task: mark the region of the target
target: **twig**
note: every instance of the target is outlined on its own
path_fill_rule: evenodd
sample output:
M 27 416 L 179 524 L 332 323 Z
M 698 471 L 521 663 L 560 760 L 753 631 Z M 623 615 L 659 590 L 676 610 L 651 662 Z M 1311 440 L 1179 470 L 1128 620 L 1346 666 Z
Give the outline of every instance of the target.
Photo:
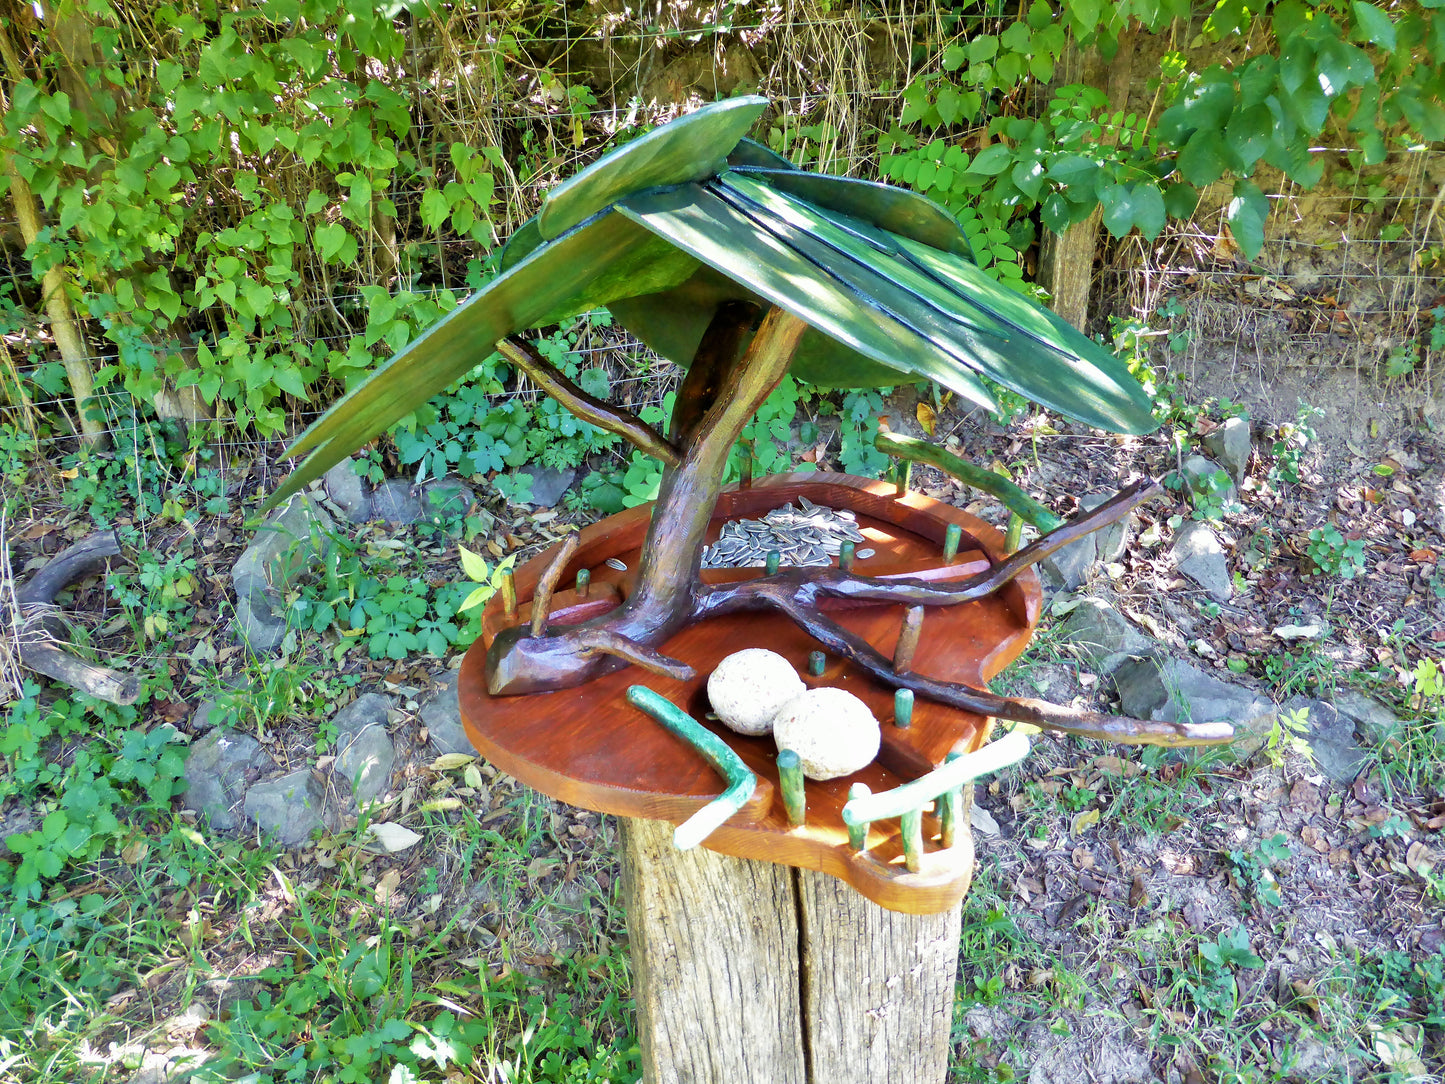
M 557 584 L 564 569 L 578 549 L 580 536 L 575 532 L 568 535 L 562 544 L 556 556 L 544 572 L 534 592 L 530 627 L 532 636 L 537 637 L 542 634 L 550 609 L 551 600 Z
M 537 353 L 521 338 L 514 336 L 498 342 L 497 350 L 546 393 L 584 421 L 622 437 L 646 454 L 660 460 L 669 467 L 676 467 L 680 460 L 677 449 L 637 416 L 590 395 L 560 372 Z

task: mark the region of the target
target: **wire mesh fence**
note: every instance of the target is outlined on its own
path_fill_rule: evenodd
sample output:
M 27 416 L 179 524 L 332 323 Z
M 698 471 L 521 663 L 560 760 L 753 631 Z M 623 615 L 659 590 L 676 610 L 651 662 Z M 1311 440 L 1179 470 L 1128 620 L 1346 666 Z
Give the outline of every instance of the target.
M 515 5 L 481 6 L 409 25 L 405 60 L 369 70 L 409 100 L 408 145 L 418 156 L 444 160 L 450 143 L 490 144 L 505 151 L 487 240 L 423 228 L 416 214 L 427 185 L 416 177 L 387 194 L 397 206 L 397 264 L 376 281 L 393 291 L 450 289 L 464 297 L 489 249 L 534 213 L 545 191 L 599 154 L 611 136 L 657 122 L 715 97 L 755 90 L 772 100 L 758 136 L 807 167 L 877 178 L 879 136 L 899 121 L 903 90 L 919 74 L 935 70 L 946 45 L 998 25 L 999 17 L 980 7 L 961 14 L 932 0 L 882 5 L 831 3 L 827 0 L 634 6 L 599 2 L 583 5 L 535 4 L 526 35 L 508 45 L 502 38 L 520 26 Z M 1309 348 L 1346 349 L 1361 367 L 1377 369 L 1405 353 L 1422 333 L 1421 314 L 1444 302 L 1435 255 L 1445 248 L 1440 201 L 1445 159 L 1434 147 L 1396 155 L 1369 175 L 1348 168 L 1345 149 L 1313 148 L 1342 166 L 1320 189 L 1306 193 L 1287 183 L 1262 181 L 1272 205 L 1267 242 L 1258 259 L 1246 264 L 1228 245 L 1218 197 L 1206 192 L 1200 215 L 1146 244 L 1136 237 L 1107 245 L 1096 273 L 1102 313 L 1153 317 L 1172 295 L 1198 294 L 1215 309 L 1211 334 L 1259 346 L 1261 322 Z M 0 356 L 0 384 L 12 389 L 8 416 L 66 415 L 74 409 L 57 374 L 44 317 L 31 311 L 25 326 L 11 328 Z M 300 340 L 343 351 L 364 326 L 367 281 L 354 275 L 306 285 L 293 300 Z M 634 404 L 659 400 L 671 368 L 620 331 L 575 349 L 585 364 L 607 365 L 614 386 Z M 113 384 L 98 393 L 98 406 L 121 428 L 145 409 Z M 304 191 L 318 172 L 294 157 L 278 161 L 270 181 Z M 28 265 L 13 244 L 5 251 L 15 296 L 35 297 Z M 114 366 L 119 356 L 90 320 L 88 363 L 97 368 Z M 300 428 L 325 404 L 293 402 L 290 425 Z M 63 422 L 42 438 L 47 449 L 67 443 Z M 273 447 L 238 435 L 236 450 Z M 295 344 L 278 340 L 273 347 L 283 353 Z M 203 337 L 204 319 L 191 332 Z

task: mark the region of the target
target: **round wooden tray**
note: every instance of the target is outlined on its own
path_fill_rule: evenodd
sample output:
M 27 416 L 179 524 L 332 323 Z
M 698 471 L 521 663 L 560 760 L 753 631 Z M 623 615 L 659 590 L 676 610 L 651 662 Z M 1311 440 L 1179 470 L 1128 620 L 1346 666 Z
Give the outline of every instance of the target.
M 922 914 L 948 910 L 967 890 L 973 867 L 971 838 L 965 830 L 955 848 L 940 850 L 937 823 L 925 816 L 925 860 L 917 873 L 905 869 L 897 821 L 874 822 L 862 852 L 851 849 L 840 813 L 852 782 L 863 781 L 877 794 L 931 771 L 951 752 L 969 752 L 986 742 L 992 720 L 919 698 L 908 730 L 893 723 L 893 690 L 832 655 L 821 678 L 807 675 L 807 658 L 818 645 L 785 617 L 771 613 L 743 613 L 690 624 L 660 649 L 692 666 L 698 676 L 682 682 L 628 667 L 576 688 L 516 697 L 493 697 L 486 691 L 485 652 L 499 630 L 529 620 L 529 600 L 556 547 L 516 570 L 518 613 L 508 618 L 497 597 L 484 610 L 483 635 L 466 654 L 459 681 L 460 710 L 467 733 L 481 754 L 504 771 L 552 797 L 596 811 L 680 823 L 723 791 L 722 780 L 698 752 L 625 701 L 627 687 L 642 683 L 685 709 L 725 739 L 760 779 L 752 800 L 702 844 L 721 853 L 829 872 L 885 908 Z M 785 656 L 809 685 L 843 687 L 867 702 L 884 728 L 878 760 L 853 776 L 807 784 L 807 820 L 800 828 L 789 825 L 778 785 L 772 739 L 743 737 L 707 720 L 706 678 L 724 656 L 747 647 L 766 647 Z M 1002 533 L 967 513 L 914 492 L 897 495 L 892 484 L 831 473 L 769 476 L 749 488 L 727 490 L 718 501 L 708 536 L 711 542 L 728 519 L 754 518 L 804 495 L 815 504 L 853 511 L 874 555 L 854 565 L 859 574 L 953 580 L 973 575 L 1006 556 Z M 992 596 L 962 605 L 929 607 L 911 669 L 927 676 L 981 687 L 1024 649 L 1040 614 L 1041 588 L 1031 568 Z M 578 570 L 589 568 L 593 582 L 587 599 L 561 590 L 552 598 L 551 623 L 574 623 L 604 614 L 628 595 L 650 516 L 650 506 L 639 506 L 586 528 L 560 583 L 572 583 Z M 887 603 L 828 609 L 829 616 L 891 656 L 904 610 Z M 949 523 L 961 525 L 965 538 L 953 563 L 942 561 L 942 538 Z M 763 576 L 761 569 L 705 570 L 704 582 L 724 582 Z M 625 572 L 606 565 L 608 557 L 626 564 Z

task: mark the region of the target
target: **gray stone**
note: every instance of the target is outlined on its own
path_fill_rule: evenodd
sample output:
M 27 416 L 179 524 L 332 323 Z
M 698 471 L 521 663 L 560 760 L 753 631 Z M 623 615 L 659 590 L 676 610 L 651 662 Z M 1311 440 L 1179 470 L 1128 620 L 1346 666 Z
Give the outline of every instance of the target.
M 1342 715 L 1351 720 L 1365 737 L 1377 744 L 1398 736 L 1405 725 L 1395 712 L 1379 701 L 1353 689 L 1346 688 L 1337 690 L 1333 700 L 1333 707 Z
M 280 593 L 299 572 L 314 561 L 324 561 L 331 550 L 335 523 L 309 494 L 297 494 L 261 525 L 250 545 L 232 568 L 232 578 L 237 600 L 235 630 L 238 638 L 256 652 L 273 650 L 283 641 L 287 629 Z
M 1062 641 L 1072 645 L 1080 660 L 1091 669 L 1103 674 L 1110 674 L 1130 657 L 1146 657 L 1158 653 L 1159 645 L 1138 631 L 1112 606 L 1100 599 L 1085 598 L 1080 600 L 1059 629 Z
M 406 526 L 414 523 L 422 517 L 423 511 L 421 502 L 414 487 L 404 479 L 387 479 L 372 492 L 372 515 L 392 526 Z
M 182 799 L 182 807 L 201 814 L 216 831 L 231 831 L 241 826 L 236 810 L 242 804 L 248 785 L 273 765 L 272 759 L 253 736 L 236 733 L 225 727 L 218 727 L 191 745 L 185 761 L 183 777 L 188 784 Z
M 1206 435 L 1203 442 L 1205 447 L 1229 473 L 1237 484 L 1242 483 L 1247 470 L 1252 447 L 1251 426 L 1247 416 L 1235 416 L 1227 419 L 1217 428 Z
M 127 1062 L 138 1067 L 127 1084 L 178 1084 L 192 1079 L 197 1069 L 214 1057 L 214 1052 L 205 1048 L 181 1045 L 164 1050 L 153 1050 L 138 1044 L 114 1048 L 111 1055 L 116 1063 Z
M 374 693 L 367 693 L 339 712 L 333 721 L 339 732 L 337 743 L 338 754 L 333 772 L 343 780 L 357 806 L 374 801 L 385 791 L 395 766 L 396 756 L 394 746 L 388 732 L 388 711 L 392 702 L 387 697 Z
M 1356 742 L 1354 721 L 1337 710 L 1335 706 L 1325 701 L 1295 696 L 1281 705 L 1285 712 L 1307 709 L 1309 718 L 1309 729 L 1305 737 L 1313 757 L 1324 775 L 1338 783 L 1350 783 L 1367 764 L 1367 759 Z
M 530 503 L 542 507 L 553 507 L 575 480 L 576 473 L 573 468 L 553 468 L 534 464 L 517 471 L 519 475 L 523 474 L 530 475 L 532 481 Z
M 1182 472 L 1192 494 L 1202 491 L 1208 492 L 1206 481 L 1225 468 L 1213 460 L 1196 454 L 1185 459 L 1182 465 Z M 1236 501 L 1238 493 L 1232 480 L 1218 496 L 1225 501 Z
M 420 499 L 425 515 L 432 520 L 462 516 L 466 515 L 476 499 L 474 490 L 459 478 L 448 477 L 429 481 L 423 485 Z
M 1054 583 L 1071 591 L 1077 589 L 1086 579 L 1090 570 L 1099 563 L 1118 561 L 1127 548 L 1134 520 L 1131 513 L 1120 520 L 1090 534 L 1062 548 L 1042 562 L 1043 571 Z M 1082 511 L 1092 511 L 1108 501 L 1114 494 L 1087 494 L 1078 499 Z
M 421 723 L 427 728 L 430 741 L 440 753 L 459 753 L 474 754 L 476 750 L 466 735 L 461 719 L 457 689 L 458 671 L 450 671 L 439 683 L 437 692 L 422 708 L 420 714 Z
M 0 847 L 7 853 L 19 856 L 19 852 L 14 851 L 8 844 L 13 836 L 22 835 L 35 831 L 41 827 L 41 820 L 31 808 L 16 804 L 11 806 L 0 814 Z
M 1113 680 L 1125 715 L 1147 720 L 1204 722 L 1229 721 L 1244 733 L 1269 729 L 1277 710 L 1275 704 L 1267 697 L 1225 682 L 1189 664 L 1173 658 L 1128 659 L 1114 671 Z
M 1217 602 L 1227 602 L 1232 597 L 1233 588 L 1223 547 L 1212 529 L 1204 523 L 1192 521 L 1180 529 L 1172 548 L 1172 554 L 1180 572 L 1200 585 Z
M 340 509 L 350 523 L 362 523 L 370 519 L 372 512 L 372 499 L 369 482 L 361 475 L 356 461 L 348 459 L 339 463 L 326 472 L 323 483 L 327 497 Z
M 246 793 L 243 805 L 244 814 L 284 846 L 293 847 L 307 842 L 314 831 L 323 827 L 322 815 L 323 797 L 311 769 L 301 768 L 274 779 L 253 785 Z

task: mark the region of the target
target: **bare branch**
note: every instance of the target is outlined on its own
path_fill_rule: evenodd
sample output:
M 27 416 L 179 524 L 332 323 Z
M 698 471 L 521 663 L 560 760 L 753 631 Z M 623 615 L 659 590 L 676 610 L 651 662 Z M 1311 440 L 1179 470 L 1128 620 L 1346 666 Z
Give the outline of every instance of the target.
M 692 667 L 630 639 L 605 629 L 591 628 L 568 634 L 573 643 L 580 648 L 579 654 L 586 656 L 598 654 L 605 654 L 623 659 L 650 672 L 678 680 L 689 680 L 696 675 Z
M 676 467 L 680 460 L 678 450 L 650 426 L 630 412 L 607 403 L 586 392 L 539 355 L 521 337 L 513 336 L 496 343 L 498 351 L 527 376 L 542 390 L 562 404 L 573 414 L 587 422 L 621 437 L 648 455 L 660 460 L 669 467 Z
M 551 599 L 564 568 L 576 552 L 580 542 L 580 536 L 574 531 L 564 540 L 558 553 L 541 577 L 533 596 L 531 620 L 531 636 L 536 637 L 542 634 L 550 609 Z

